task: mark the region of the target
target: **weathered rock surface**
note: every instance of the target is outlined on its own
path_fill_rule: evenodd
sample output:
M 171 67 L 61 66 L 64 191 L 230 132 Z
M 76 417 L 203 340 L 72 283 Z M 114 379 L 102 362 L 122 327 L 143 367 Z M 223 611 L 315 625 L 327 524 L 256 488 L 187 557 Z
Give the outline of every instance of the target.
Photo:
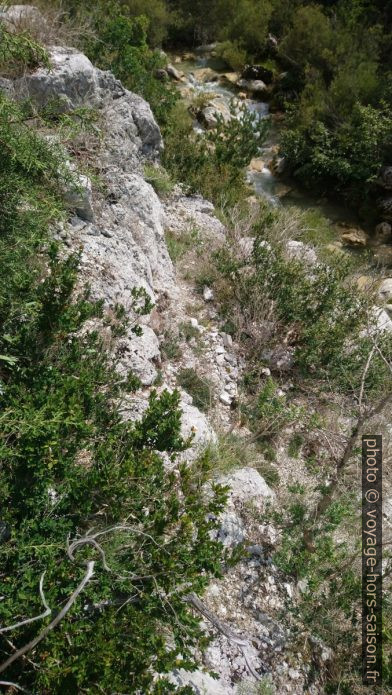
M 46 23 L 45 19 L 39 10 L 35 7 L 30 5 L 20 4 L 21 5 L 0 6 L 0 21 L 3 22 L 8 31 L 13 32 L 22 30 L 26 27 L 37 27 Z

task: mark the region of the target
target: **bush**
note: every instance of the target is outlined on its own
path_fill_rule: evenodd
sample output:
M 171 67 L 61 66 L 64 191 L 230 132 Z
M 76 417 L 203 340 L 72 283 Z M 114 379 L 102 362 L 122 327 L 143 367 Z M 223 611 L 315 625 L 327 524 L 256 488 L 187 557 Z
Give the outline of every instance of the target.
M 119 409 L 124 396 L 138 388 L 138 380 L 131 374 L 123 380 L 117 372 L 114 344 L 104 343 L 97 332 L 85 333 L 85 319 L 101 318 L 116 336 L 124 331 L 124 311 L 115 306 L 112 317 L 103 314 L 102 304 L 91 301 L 87 291 L 77 294 L 78 256 L 66 254 L 51 241 L 49 226 L 65 217 L 61 196 L 65 176 L 70 174 L 62 150 L 37 135 L 28 125 L 29 107 L 15 105 L 1 96 L 0 101 L 0 139 L 4 146 L 0 164 L 1 239 L 0 306 L 0 440 L 2 517 L 0 542 L 1 586 L 0 620 L 2 627 L 1 644 L 6 677 L 28 691 L 43 693 L 65 693 L 91 691 L 174 692 L 163 675 L 180 666 L 194 668 L 194 648 L 205 644 L 203 633 L 183 598 L 188 591 L 202 592 L 211 574 L 220 575 L 221 546 L 210 538 L 213 522 L 224 506 L 225 493 L 217 485 L 208 501 L 201 490 L 209 474 L 205 463 L 178 467 L 177 474 L 166 472 L 161 451 L 173 458 L 187 447 L 180 434 L 181 417 L 178 393 L 152 393 L 147 411 L 139 423 L 122 422 Z M 15 650 L 7 634 L 22 647 L 37 639 L 33 662 L 29 658 L 13 660 Z M 41 639 L 56 615 L 57 620 L 78 586 L 81 594 L 72 598 L 69 612 Z M 149 309 L 138 289 L 132 292 L 140 314 Z M 159 682 L 153 682 L 155 673 L 163 674 Z M 43 596 L 50 610 L 43 611 Z
M 164 132 L 166 146 L 163 155 L 164 165 L 174 178 L 187 184 L 191 192 L 198 192 L 218 205 L 230 207 L 247 195 L 244 174 L 245 167 L 258 152 L 263 142 L 269 124 L 243 108 L 237 113 L 233 104 L 231 121 L 225 123 L 222 117 L 218 117 L 216 127 L 205 134 L 198 135 L 193 132 L 191 119 L 183 104 L 178 104 L 171 115 L 170 120 Z
M 22 76 L 26 71 L 31 70 L 39 66 L 44 66 L 49 69 L 49 61 L 47 52 L 42 46 L 33 40 L 25 33 L 14 34 L 7 31 L 0 21 L 0 71 L 2 76 L 13 78 Z

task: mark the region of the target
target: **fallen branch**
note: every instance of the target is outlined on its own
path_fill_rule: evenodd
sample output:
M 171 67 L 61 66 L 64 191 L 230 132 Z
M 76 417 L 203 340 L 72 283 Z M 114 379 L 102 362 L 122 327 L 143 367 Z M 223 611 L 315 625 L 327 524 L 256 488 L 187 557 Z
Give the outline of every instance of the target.
M 54 629 L 58 625 L 68 612 L 75 602 L 78 597 L 92 577 L 94 573 L 95 562 L 90 560 L 87 564 L 87 570 L 81 582 L 72 594 L 63 608 L 46 628 L 36 637 L 23 647 L 21 648 L 6 660 L 0 667 L 0 673 L 6 670 L 10 665 L 30 651 L 46 637 L 50 631 Z
M 198 597 L 194 592 L 184 597 L 183 600 L 188 603 L 203 616 L 220 632 L 232 643 L 239 647 L 243 655 L 247 667 L 250 673 L 257 681 L 261 681 L 263 679 L 260 675 L 253 667 L 249 661 L 249 658 L 245 650 L 249 647 L 249 640 L 246 640 L 240 637 L 234 632 L 230 626 L 224 623 L 211 611 L 207 607 Z
M 43 591 L 43 583 L 44 577 L 46 572 L 44 571 L 40 578 L 39 589 L 40 594 L 42 602 L 46 610 L 41 614 L 32 618 L 27 619 L 6 627 L 0 629 L 0 634 L 11 631 L 20 627 L 45 618 L 49 616 L 52 612 L 46 601 Z

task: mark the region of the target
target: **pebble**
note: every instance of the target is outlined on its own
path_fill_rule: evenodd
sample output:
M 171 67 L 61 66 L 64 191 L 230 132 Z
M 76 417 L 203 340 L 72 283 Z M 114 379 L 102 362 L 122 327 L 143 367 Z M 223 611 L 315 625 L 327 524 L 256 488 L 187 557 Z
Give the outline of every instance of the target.
M 232 397 L 226 392 L 222 392 L 219 398 L 221 403 L 226 406 L 230 406 L 232 402 Z
M 228 348 L 232 347 L 233 343 L 232 336 L 226 333 L 221 333 L 223 344 L 226 348 Z
M 221 366 L 223 366 L 225 359 L 223 354 L 217 354 L 216 357 L 216 363 Z
M 203 297 L 206 302 L 213 301 L 214 297 L 213 291 L 209 288 L 206 286 L 205 285 L 203 292 Z
M 225 352 L 225 350 L 223 346 L 217 346 L 215 352 L 216 350 L 216 354 L 221 354 L 222 356 Z
M 190 318 L 190 323 L 193 328 L 199 328 L 198 320 L 195 318 Z
M 267 377 L 271 376 L 271 370 L 268 368 L 262 368 L 261 370 L 261 374 Z

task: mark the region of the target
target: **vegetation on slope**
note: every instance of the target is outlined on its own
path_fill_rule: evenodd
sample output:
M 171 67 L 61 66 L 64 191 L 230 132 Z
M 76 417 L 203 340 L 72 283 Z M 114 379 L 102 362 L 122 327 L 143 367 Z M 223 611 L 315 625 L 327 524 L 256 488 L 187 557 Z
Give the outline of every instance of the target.
M 205 464 L 178 467 L 177 474 L 166 471 L 161 452 L 167 452 L 172 459 L 189 444 L 181 439 L 178 394 L 154 394 L 140 423 L 124 423 L 119 414 L 122 398 L 139 387 L 133 375 L 121 379 L 110 354 L 111 347 L 103 343 L 98 333 L 82 330 L 86 320 L 96 317 L 110 325 L 114 337 L 124 330 L 127 322 L 119 306 L 109 320 L 101 305 L 90 301 L 87 291 L 77 292 L 78 256 L 66 252 L 51 239 L 50 228 L 65 218 L 61 192 L 70 175 L 62 149 L 39 132 L 41 126 L 60 137 L 65 124 L 45 121 L 27 104 L 17 105 L 0 95 L 0 140 L 2 148 L 0 167 L 1 240 L 0 305 L 0 490 L 2 505 L 0 528 L 0 641 L 2 678 L 35 693 L 172 692 L 176 688 L 159 676 L 179 666 L 194 668 L 195 647 L 204 643 L 203 633 L 182 598 L 191 591 L 202 592 L 211 574 L 220 574 L 221 546 L 210 537 L 216 515 L 224 504 L 224 490 L 215 486 L 208 500 L 201 490 L 208 474 Z M 23 37 L 10 39 L 25 63 L 30 62 L 30 46 Z

